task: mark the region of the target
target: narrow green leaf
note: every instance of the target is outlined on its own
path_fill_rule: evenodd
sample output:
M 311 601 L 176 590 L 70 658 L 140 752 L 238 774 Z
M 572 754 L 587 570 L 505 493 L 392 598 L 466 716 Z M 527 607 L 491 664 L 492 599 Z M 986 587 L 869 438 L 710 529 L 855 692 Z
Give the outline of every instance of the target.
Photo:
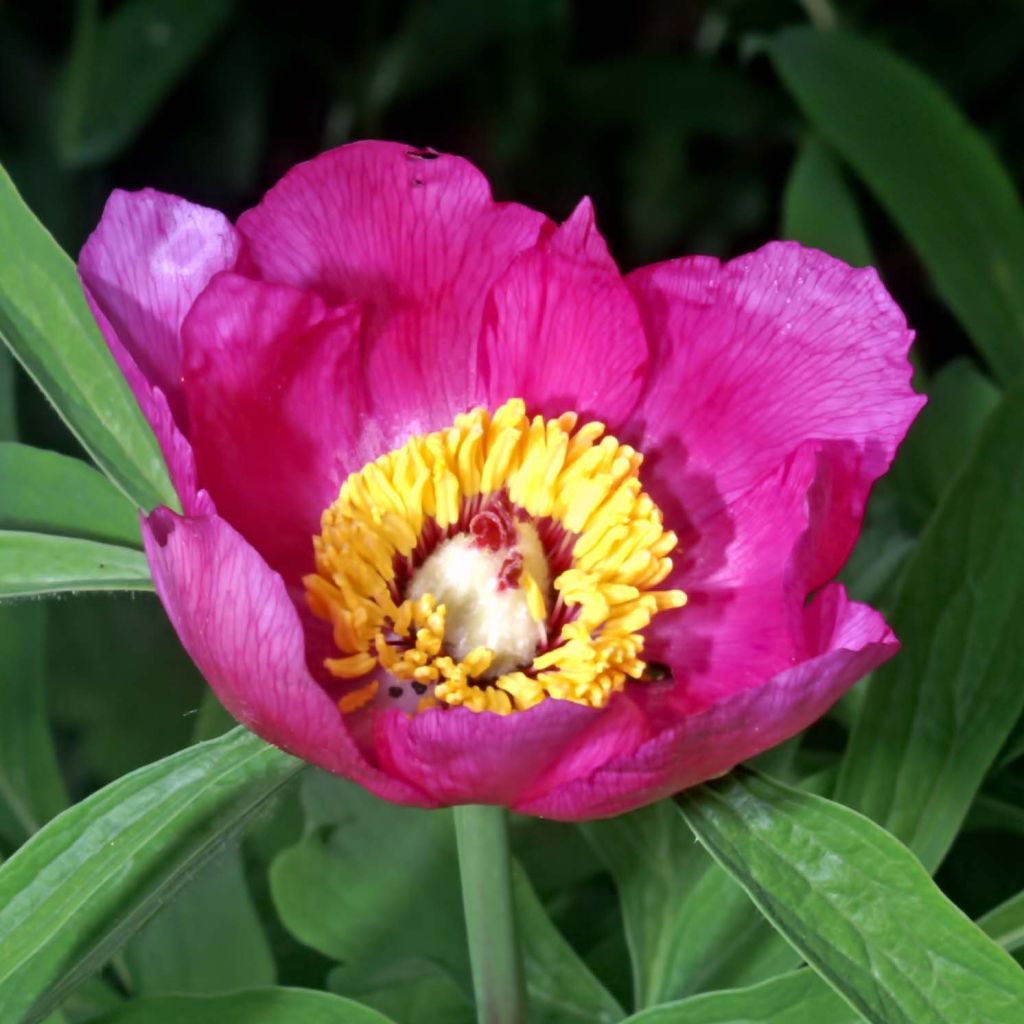
M 6 172 L 0 166 L 0 335 L 101 469 L 139 506 L 147 510 L 162 503 L 176 509 L 177 500 L 155 439 L 104 342 L 88 308 L 74 266 L 22 200 Z
M 853 167 L 906 234 L 930 272 L 938 290 L 1001 380 L 1010 381 L 1024 369 L 1024 209 L 1011 179 L 986 140 L 928 77 L 892 54 L 846 31 L 818 32 L 803 26 L 784 30 L 772 39 L 767 48 L 783 81 L 823 139 Z
M 152 583 L 145 555 L 137 550 L 81 539 L 0 529 L 0 599 L 33 596 L 51 593 L 99 590 L 152 590 Z
M 141 547 L 138 515 L 135 507 L 101 474 L 81 460 L 49 451 L 11 442 L 0 442 L 0 528 L 77 537 L 137 548 Z
M 0 1020 L 32 1024 L 45 1018 L 77 984 L 97 970 L 183 883 L 224 847 L 297 772 L 302 764 L 240 728 L 222 738 L 192 747 L 118 780 L 52 820 L 0 868 Z
M 80 2 L 79 20 L 63 86 L 57 131 L 59 150 L 65 164 L 75 167 L 107 161 L 127 147 L 152 114 L 223 26 L 234 8 L 234 0 L 130 0 L 117 6 L 108 17 L 98 20 L 95 0 Z
M 677 1002 L 651 1008 L 629 1017 L 623 1024 L 756 1024 L 861 1024 L 863 1018 L 852 1009 L 812 971 L 805 969 L 781 976 L 751 987 L 699 995 Z
M 323 992 L 290 988 L 267 988 L 211 997 L 193 996 L 172 996 L 139 1000 L 94 1020 L 89 1024 L 392 1024 L 391 1020 L 374 1010 L 338 996 Z
M 916 859 L 892 836 L 856 812 L 741 769 L 730 777 L 681 793 L 676 799 L 689 825 L 714 858 L 743 886 L 762 912 L 817 972 L 872 1024 L 955 1024 L 972 1019 L 1001 1024 L 1017 1023 L 1024 1000 L 1024 971 L 940 893 Z
M 613 1023 L 624 1018 L 624 1011 L 571 947 L 551 920 L 520 864 L 513 861 L 513 887 L 520 942 L 523 951 L 525 974 L 530 997 L 531 1019 L 536 1024 L 567 1024 L 576 1020 L 582 1024 Z
M 1009 952 L 1015 952 L 1024 948 L 1024 890 L 985 914 L 978 922 L 979 927 L 996 942 Z
M 246 882 L 240 848 L 227 850 L 195 875 L 126 946 L 122 954 L 132 982 L 132 991 L 142 995 L 173 994 L 214 994 L 275 985 L 276 969 L 269 945 Z
M 842 766 L 835 799 L 863 811 L 906 843 L 931 870 L 941 862 L 986 774 L 1024 707 L 1024 688 L 1018 684 L 1019 665 L 1024 661 L 1024 632 L 1018 626 L 1024 615 L 1024 502 L 1024 384 L 1012 389 L 988 420 L 970 460 L 929 522 L 903 575 L 891 622 L 904 647 L 897 657 L 873 676 Z
M 835 159 L 818 140 L 812 137 L 803 142 L 784 189 L 782 204 L 782 237 L 822 250 L 854 266 L 867 266 L 874 263 L 871 247 L 856 201 Z
M 0 608 L 0 801 L 9 809 L 18 829 L 6 837 L 16 846 L 67 805 L 67 795 L 59 769 L 47 719 L 44 694 L 47 607 L 41 602 Z

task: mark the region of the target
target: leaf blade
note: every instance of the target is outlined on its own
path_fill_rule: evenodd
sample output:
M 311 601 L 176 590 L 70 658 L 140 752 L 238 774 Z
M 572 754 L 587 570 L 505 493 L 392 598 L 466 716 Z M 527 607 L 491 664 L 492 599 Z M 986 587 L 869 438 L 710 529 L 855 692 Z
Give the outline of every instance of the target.
M 252 1024 L 257 1021 L 261 1024 L 391 1024 L 391 1019 L 370 1008 L 330 993 L 294 988 L 266 988 L 215 996 L 188 996 L 180 995 L 145 999 L 130 1003 L 95 1020 L 92 1024 Z
M 11 530 L 0 530 L 0 599 L 32 597 L 46 594 L 95 590 L 152 590 L 152 581 L 145 555 L 137 550 L 89 540 Z
M 0 442 L 0 529 L 55 534 L 93 540 L 142 549 L 137 512 L 133 505 L 101 474 L 81 460 L 50 451 L 11 442 Z
M 900 655 L 873 675 L 843 760 L 835 799 L 865 813 L 906 843 L 931 870 L 941 862 L 986 774 L 1024 708 L 1024 690 L 1015 683 L 1017 668 L 1024 657 L 1024 638 L 1016 626 L 1024 612 L 1024 519 L 1017 512 L 1024 504 L 1024 457 L 1019 444 L 1024 432 L 1024 383 L 1012 388 L 989 417 L 969 461 L 946 494 L 923 533 L 905 569 L 890 621 L 904 645 Z
M 120 947 L 183 881 L 233 838 L 269 799 L 296 774 L 302 764 L 239 728 L 222 738 L 192 747 L 123 777 L 55 818 L 0 867 L 0 1015 L 4 1020 L 33 1022 L 45 1018 L 69 992 Z
M 1000 379 L 1010 381 L 1024 368 L 1024 208 L 1011 180 L 989 144 L 930 79 L 894 55 L 848 32 L 818 32 L 802 26 L 783 30 L 768 43 L 768 51 L 783 82 L 820 135 L 856 170 L 918 250 L 938 289 Z
M 871 266 L 874 262 L 870 243 L 854 198 L 839 166 L 827 149 L 812 136 L 803 142 L 783 190 L 781 237 L 823 250 L 855 267 Z
M 57 126 L 58 148 L 63 162 L 70 167 L 88 166 L 111 159 L 127 147 L 158 106 L 227 21 L 234 8 L 234 0 L 130 0 L 99 21 L 95 3 L 84 3 L 65 75 Z
M 1024 971 L 940 893 L 920 864 L 894 837 L 858 814 L 839 805 L 742 770 L 727 778 L 681 794 L 676 799 L 689 825 L 714 858 L 745 888 L 753 901 L 820 975 L 871 1023 L 888 1024 L 946 1024 L 971 1019 L 1012 1024 L 1024 999 Z

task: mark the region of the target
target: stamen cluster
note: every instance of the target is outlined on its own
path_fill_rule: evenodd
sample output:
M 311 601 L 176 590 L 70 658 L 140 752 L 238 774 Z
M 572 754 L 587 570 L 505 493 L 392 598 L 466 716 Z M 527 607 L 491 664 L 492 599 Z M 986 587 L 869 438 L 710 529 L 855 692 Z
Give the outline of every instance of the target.
M 336 501 L 323 512 L 321 533 L 314 541 L 316 572 L 304 578 L 311 610 L 331 624 L 340 656 L 324 663 L 338 679 L 358 681 L 338 702 L 343 711 L 353 711 L 378 695 L 382 672 L 415 688 L 421 709 L 440 703 L 503 713 L 530 708 L 549 696 L 601 708 L 629 680 L 644 676 L 642 631 L 658 612 L 685 604 L 681 590 L 655 590 L 671 571 L 677 536 L 663 528 L 661 512 L 639 484 L 640 453 L 605 434 L 604 424 L 590 421 L 577 428 L 577 416 L 569 412 L 555 419 L 528 418 L 523 401 L 512 398 L 492 415 L 482 407 L 460 416 L 451 428 L 415 437 L 347 478 Z M 409 594 L 416 570 L 438 545 L 464 533 L 489 550 L 508 550 L 497 586 L 522 588 L 544 638 L 531 662 L 497 675 L 492 671 L 496 652 L 481 646 L 456 659 L 445 641 L 446 607 L 436 594 Z M 517 519 L 530 524 L 541 541 L 553 581 L 547 593 L 515 548 Z

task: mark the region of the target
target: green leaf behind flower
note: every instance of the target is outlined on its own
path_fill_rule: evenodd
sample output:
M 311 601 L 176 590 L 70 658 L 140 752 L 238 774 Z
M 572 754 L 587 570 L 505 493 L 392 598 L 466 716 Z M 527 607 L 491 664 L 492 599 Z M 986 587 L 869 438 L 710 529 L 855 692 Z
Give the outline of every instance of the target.
M 78 23 L 61 93 L 57 129 L 58 148 L 63 161 L 72 168 L 108 160 L 126 148 L 157 107 L 226 22 L 233 9 L 235 0 L 129 0 L 117 6 L 108 16 L 99 20 L 96 0 L 79 0 Z
M 827 149 L 813 136 L 804 141 L 791 170 L 782 198 L 782 237 L 822 250 L 856 267 L 868 266 L 874 263 L 871 247 L 856 201 L 838 163 Z
M 1024 506 L 1024 384 L 1012 389 L 988 420 L 971 457 L 928 524 L 905 571 L 890 621 L 903 646 L 898 656 L 873 676 L 844 759 L 835 798 L 866 813 L 906 843 L 931 870 L 937 867 L 951 844 L 977 791 L 1024 708 L 1024 690 L 1018 672 L 1024 656 L 1024 518 L 1020 511 Z
M 786 29 L 773 38 L 767 48 L 783 81 L 822 138 L 847 160 L 906 234 L 928 268 L 938 289 L 1001 381 L 1010 381 L 1024 369 L 1024 207 L 1013 183 L 988 142 L 930 79 L 895 55 L 855 35 L 842 31 L 819 32 L 803 26 Z

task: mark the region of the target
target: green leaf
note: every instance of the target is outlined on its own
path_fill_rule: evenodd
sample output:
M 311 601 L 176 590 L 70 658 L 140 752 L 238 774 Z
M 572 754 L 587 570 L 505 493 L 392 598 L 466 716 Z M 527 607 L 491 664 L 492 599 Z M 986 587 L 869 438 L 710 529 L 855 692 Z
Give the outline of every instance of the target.
M 176 509 L 177 500 L 155 438 L 111 356 L 87 305 L 73 264 L 23 202 L 6 172 L 0 167 L 0 335 L 98 465 L 136 505 L 148 510 L 161 503 Z
M 696 996 L 677 1002 L 651 1008 L 628 1018 L 622 1024 L 756 1024 L 861 1024 L 863 1019 L 856 1013 L 812 971 L 805 969 L 781 976 L 751 987 Z
M 1001 397 L 1001 390 L 968 359 L 960 357 L 943 366 L 927 384 L 928 403 L 919 414 L 901 448 L 888 479 L 915 526 L 923 526 L 962 468 L 968 461 L 986 420 L 998 405 Z
M 624 1018 L 624 1011 L 583 962 L 554 925 L 520 864 L 513 861 L 513 890 L 519 939 L 524 959 L 524 967 L 531 1007 L 531 1020 L 538 1024 L 566 1024 L 573 1021 L 589 1024 L 604 1022 L 611 1024 Z
M 1024 632 L 1018 626 L 1024 615 L 1024 502 L 1024 384 L 1014 387 L 988 420 L 967 467 L 959 475 L 926 528 L 906 568 L 890 622 L 904 646 L 898 656 L 873 676 L 842 766 L 835 799 L 863 811 L 906 843 L 931 870 L 941 862 L 986 774 L 1024 707 L 1024 688 L 1018 684 L 1019 667 L 1024 660 Z
M 1019 1021 L 1024 998 L 1024 971 L 940 893 L 918 861 L 892 836 L 856 812 L 741 769 L 730 777 L 681 793 L 676 799 L 689 825 L 714 858 L 743 886 L 762 912 L 816 971 L 870 1022 L 881 1024 L 951 1024 L 969 1020 L 1008 1024 Z
M 355 1000 L 405 1024 L 471 1024 L 476 1018 L 471 997 L 441 968 L 428 962 L 414 960 L 375 966 L 369 969 L 337 967 L 328 972 L 327 989 Z
M 985 914 L 978 922 L 979 927 L 996 942 L 1010 953 L 1024 949 L 1024 890 Z
M 6 837 L 17 845 L 67 806 L 67 795 L 59 769 L 47 719 L 44 694 L 47 607 L 37 602 L 0 608 L 0 800 L 10 811 L 17 828 Z
M 930 272 L 938 290 L 1001 380 L 1010 381 L 1024 369 L 1024 209 L 1011 179 L 986 140 L 928 77 L 892 54 L 847 32 L 819 32 L 801 26 L 779 32 L 767 46 L 779 75 L 821 137 L 853 167 L 906 234 Z
M 356 969 L 406 960 L 423 959 L 442 965 L 470 991 L 465 933 L 456 861 L 454 831 L 450 810 L 426 811 L 400 807 L 381 801 L 356 785 L 320 772 L 310 772 L 303 781 L 302 792 L 310 831 L 301 842 L 275 858 L 269 876 L 275 906 L 285 927 L 301 942 Z M 429 898 L 430 914 L 422 909 Z
M 661 802 L 620 817 L 584 823 L 581 827 L 613 875 L 618 891 L 633 971 L 634 1000 L 639 1007 L 658 1004 L 683 993 L 693 966 L 693 954 L 687 924 L 687 900 L 708 862 L 702 850 L 694 843 L 671 802 Z
M 234 0 L 130 0 L 117 6 L 109 16 L 98 22 L 96 0 L 80 0 L 78 25 L 62 89 L 57 131 L 59 152 L 65 165 L 78 167 L 107 161 L 124 150 L 226 22 L 234 7 Z
M 240 728 L 222 738 L 192 747 L 120 779 L 53 819 L 0 868 L 0 1020 L 29 1024 L 44 1019 L 75 986 L 103 965 L 177 889 L 235 836 L 297 772 L 302 764 Z
M 857 267 L 872 265 L 874 261 L 870 244 L 855 200 L 839 166 L 827 149 L 813 137 L 804 142 L 793 165 L 783 193 L 781 236 L 822 250 Z
M 123 954 L 134 992 L 145 995 L 164 994 L 215 994 L 273 985 L 277 981 L 274 961 L 245 879 L 241 851 L 236 847 L 225 852 L 195 875 L 125 947 Z
M 392 1024 L 390 1019 L 369 1008 L 329 993 L 290 988 L 268 988 L 210 997 L 192 996 L 172 996 L 139 1000 L 90 1022 L 90 1024 Z
M 423 961 L 397 961 L 368 972 L 363 968 L 334 968 L 328 975 L 328 990 L 350 998 L 404 1024 L 471 1024 L 477 1019 L 471 997 L 447 974 L 434 964 Z
M 0 599 L 32 596 L 69 591 L 112 590 L 148 590 L 153 588 L 146 556 L 138 550 L 81 539 L 0 529 Z
M 49 451 L 11 442 L 0 442 L 0 528 L 77 537 L 137 548 L 141 547 L 138 517 L 135 507 L 101 474 L 81 460 Z

